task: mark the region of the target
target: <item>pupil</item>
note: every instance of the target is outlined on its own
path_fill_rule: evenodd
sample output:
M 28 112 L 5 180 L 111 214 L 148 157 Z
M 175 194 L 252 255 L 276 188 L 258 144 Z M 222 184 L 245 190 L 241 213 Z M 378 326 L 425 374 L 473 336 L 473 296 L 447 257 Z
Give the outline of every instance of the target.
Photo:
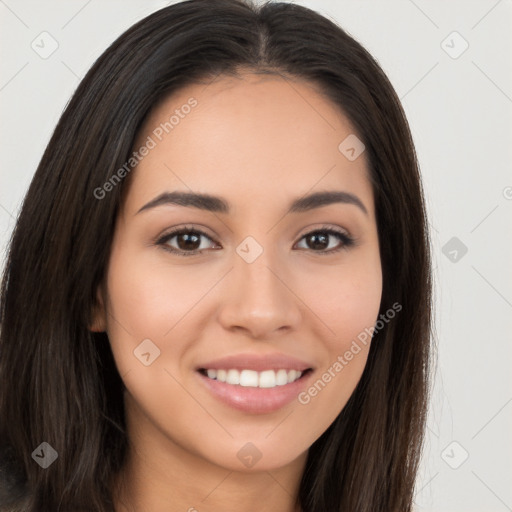
M 326 234 L 313 234 L 309 236 L 309 241 L 312 241 L 312 244 L 310 244 L 310 247 L 323 249 L 328 246 L 328 238 Z
M 199 242 L 199 236 L 191 234 L 186 233 L 184 234 L 178 235 L 178 246 L 182 249 L 190 249 L 194 250 Z M 308 240 L 308 244 L 311 248 L 316 249 L 325 249 L 328 245 L 328 236 L 324 233 L 317 233 L 309 236 Z
M 196 249 L 195 245 L 199 242 L 199 237 L 196 235 L 184 234 L 182 234 L 178 236 L 178 246 L 182 249 Z M 183 239 L 184 243 L 180 243 Z

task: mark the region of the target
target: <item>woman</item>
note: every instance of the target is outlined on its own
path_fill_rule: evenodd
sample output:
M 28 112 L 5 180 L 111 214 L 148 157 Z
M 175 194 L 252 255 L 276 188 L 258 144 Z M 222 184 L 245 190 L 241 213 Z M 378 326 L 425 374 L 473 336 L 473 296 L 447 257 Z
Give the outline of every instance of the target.
M 84 78 L 59 121 L 26 196 L 13 236 L 2 285 L 0 427 L 2 447 L 2 510 L 37 511 L 280 510 L 310 512 L 411 510 L 415 479 L 421 452 L 428 395 L 431 310 L 431 282 L 428 232 L 420 176 L 408 124 L 394 90 L 375 60 L 339 27 L 313 11 L 293 4 L 267 4 L 259 8 L 237 0 L 192 0 L 164 8 L 131 27 L 108 48 Z

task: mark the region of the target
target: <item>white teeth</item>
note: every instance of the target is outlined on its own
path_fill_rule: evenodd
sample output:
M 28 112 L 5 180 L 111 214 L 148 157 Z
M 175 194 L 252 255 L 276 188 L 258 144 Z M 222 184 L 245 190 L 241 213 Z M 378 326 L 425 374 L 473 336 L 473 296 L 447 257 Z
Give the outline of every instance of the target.
M 241 379 L 240 373 L 236 370 L 232 369 L 227 371 L 227 373 L 226 382 L 229 384 L 236 385 L 240 384 L 240 377 Z
M 233 385 L 239 385 L 245 387 L 271 388 L 292 383 L 302 376 L 303 372 L 296 370 L 291 370 L 281 369 L 276 371 L 272 370 L 267 370 L 260 372 L 252 370 L 245 370 L 239 371 L 235 369 L 230 369 L 226 370 L 222 369 L 207 369 L 206 372 L 209 378 Z
M 278 370 L 278 372 L 276 372 L 276 384 L 279 385 L 284 385 L 288 383 L 287 371 L 283 369 L 282 370 Z
M 258 387 L 258 372 L 251 370 L 243 370 L 240 374 L 239 384 L 242 386 L 247 387 Z
M 276 375 L 274 371 L 272 370 L 266 370 L 268 371 L 264 371 L 259 374 L 259 387 L 264 388 L 271 388 L 276 386 Z

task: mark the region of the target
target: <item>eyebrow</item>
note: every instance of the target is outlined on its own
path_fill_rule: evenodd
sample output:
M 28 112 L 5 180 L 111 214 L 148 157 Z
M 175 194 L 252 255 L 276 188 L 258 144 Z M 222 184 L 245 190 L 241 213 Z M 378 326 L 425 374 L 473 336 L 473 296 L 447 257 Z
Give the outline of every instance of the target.
M 140 208 L 136 214 L 163 205 L 174 205 L 195 208 L 212 212 L 227 214 L 231 211 L 228 201 L 220 197 L 202 193 L 182 192 L 174 192 L 164 192 Z M 324 206 L 337 203 L 348 204 L 356 206 L 368 216 L 368 211 L 363 203 L 356 195 L 343 191 L 323 191 L 307 195 L 294 200 L 289 206 L 287 213 L 299 213 L 309 211 Z

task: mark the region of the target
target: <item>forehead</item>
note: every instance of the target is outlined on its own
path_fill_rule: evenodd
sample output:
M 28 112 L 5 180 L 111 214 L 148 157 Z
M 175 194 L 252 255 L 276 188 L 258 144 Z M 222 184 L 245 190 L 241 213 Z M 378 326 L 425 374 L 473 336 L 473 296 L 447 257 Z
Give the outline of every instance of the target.
M 154 146 L 136 167 L 128 196 L 137 203 L 151 198 L 164 190 L 191 190 L 244 200 L 250 195 L 254 199 L 288 200 L 292 196 L 302 195 L 317 188 L 346 190 L 365 197 L 368 209 L 372 211 L 372 194 L 365 153 L 351 162 L 340 150 L 340 143 L 356 132 L 339 107 L 323 96 L 314 85 L 308 82 L 274 75 L 258 75 L 249 73 L 238 77 L 221 76 L 209 83 L 191 84 L 161 101 L 151 112 L 140 131 L 134 150 L 146 144 Z

